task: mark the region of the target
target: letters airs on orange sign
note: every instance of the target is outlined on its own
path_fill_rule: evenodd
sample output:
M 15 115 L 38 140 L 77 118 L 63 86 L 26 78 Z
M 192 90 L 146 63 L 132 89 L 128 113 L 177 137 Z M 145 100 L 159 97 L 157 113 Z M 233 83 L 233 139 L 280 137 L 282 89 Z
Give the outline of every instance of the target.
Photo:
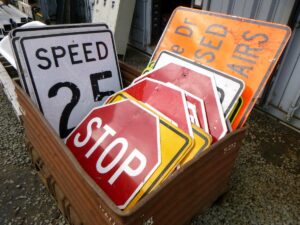
M 214 68 L 244 80 L 246 85 L 245 91 L 242 96 L 244 100 L 244 104 L 241 109 L 234 122 L 233 127 L 235 129 L 242 126 L 245 122 L 256 101 L 272 72 L 290 36 L 290 28 L 286 26 L 277 24 L 232 16 L 187 8 L 179 7 L 174 12 L 157 47 L 151 61 L 156 60 L 162 50 L 168 50 L 179 54 L 197 62 Z

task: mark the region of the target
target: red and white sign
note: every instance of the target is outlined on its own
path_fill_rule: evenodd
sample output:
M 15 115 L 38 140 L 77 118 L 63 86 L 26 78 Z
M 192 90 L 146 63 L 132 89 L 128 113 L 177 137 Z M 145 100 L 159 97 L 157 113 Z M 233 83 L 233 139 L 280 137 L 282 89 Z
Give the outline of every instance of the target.
M 207 133 L 209 133 L 209 130 L 207 120 L 206 112 L 203 100 L 188 92 L 171 83 L 167 83 L 168 86 L 184 92 L 186 98 L 188 110 L 190 118 L 191 123 L 196 125 L 197 127 L 201 128 Z M 148 79 L 150 78 L 146 78 L 144 79 Z
M 125 92 L 133 97 L 137 100 L 143 102 L 148 106 L 162 114 L 162 117 L 166 116 L 168 120 L 176 126 L 183 130 L 186 133 L 193 137 L 193 133 L 190 119 L 186 100 L 185 95 L 183 91 L 159 81 L 147 78 L 146 78 L 127 88 L 122 90 L 122 92 Z
M 190 114 L 191 118 L 196 122 L 191 122 L 201 128 L 206 132 L 209 133 L 209 129 L 208 125 L 206 112 L 203 100 L 195 96 L 188 92 L 185 92 L 187 101 L 188 103 L 188 107 Z M 197 122 L 198 119 L 199 125 Z
M 159 166 L 161 161 L 159 117 L 130 100 L 120 102 L 96 108 L 94 108 L 69 136 L 66 140 L 66 144 L 83 168 L 96 183 L 111 199 L 119 208 L 124 209 L 134 197 Z
M 184 67 L 176 64 L 170 63 L 170 64 L 146 74 L 142 76 L 137 78 L 134 82 L 135 83 L 142 79 L 146 77 L 162 81 L 162 82 L 171 83 L 177 86 L 194 95 L 199 98 L 203 99 L 207 115 L 209 130 L 214 142 L 224 137 L 227 131 L 227 127 L 225 121 L 224 115 L 218 94 L 215 82 L 213 77 L 199 73 Z

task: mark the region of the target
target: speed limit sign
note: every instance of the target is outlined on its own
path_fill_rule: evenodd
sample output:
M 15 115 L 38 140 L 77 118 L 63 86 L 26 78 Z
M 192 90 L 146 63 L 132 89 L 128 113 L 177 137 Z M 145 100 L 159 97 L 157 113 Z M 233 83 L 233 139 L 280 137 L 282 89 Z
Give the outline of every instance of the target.
M 97 30 L 91 31 L 32 36 L 20 38 L 20 43 L 31 85 L 27 87 L 32 87 L 35 99 L 39 108 L 45 117 L 59 134 L 61 138 L 66 138 L 71 131 L 84 117 L 92 108 L 100 105 L 107 97 L 121 89 L 122 85 L 112 33 L 108 30 Z

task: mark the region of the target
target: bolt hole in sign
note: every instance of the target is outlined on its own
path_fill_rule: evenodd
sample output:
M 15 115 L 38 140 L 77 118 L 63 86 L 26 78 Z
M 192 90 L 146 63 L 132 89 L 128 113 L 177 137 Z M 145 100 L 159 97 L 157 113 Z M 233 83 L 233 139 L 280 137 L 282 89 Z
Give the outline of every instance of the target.
M 161 183 L 166 176 L 171 173 L 178 164 L 187 154 L 193 143 L 190 137 L 186 134 L 147 109 L 134 101 L 121 99 L 123 100 L 99 107 L 94 108 L 70 135 L 66 140 L 66 144 L 81 165 L 88 174 L 119 208 L 124 209 L 135 204 L 144 194 L 148 193 Z
M 196 72 L 185 67 L 172 63 L 171 63 L 161 68 L 156 69 L 135 79 L 132 83 L 135 83 L 145 78 L 149 78 L 161 81 L 161 82 L 170 83 L 175 85 L 203 100 L 207 114 L 207 117 L 210 135 L 213 137 L 214 142 L 224 137 L 227 132 L 227 128 L 223 111 L 215 83 L 214 77 L 208 75 L 204 75 Z
M 24 37 L 20 39 L 20 44 L 26 64 L 26 70 L 29 74 L 29 78 L 37 101 L 37 105 L 45 117 L 59 134 L 61 138 L 66 138 L 72 130 L 92 108 L 99 106 L 105 101 L 107 97 L 121 89 L 122 85 L 112 32 L 99 27 L 99 30 L 43 35 Z M 73 31 L 77 28 L 72 28 Z
M 173 13 L 158 44 L 151 61 L 156 61 L 161 51 L 166 50 L 179 54 L 192 60 L 198 63 L 206 65 L 243 80 L 246 86 L 242 96 L 244 103 L 235 120 L 232 126 L 235 129 L 243 126 L 250 112 L 267 82 L 291 34 L 290 28 L 284 25 L 233 16 L 183 7 L 178 7 Z

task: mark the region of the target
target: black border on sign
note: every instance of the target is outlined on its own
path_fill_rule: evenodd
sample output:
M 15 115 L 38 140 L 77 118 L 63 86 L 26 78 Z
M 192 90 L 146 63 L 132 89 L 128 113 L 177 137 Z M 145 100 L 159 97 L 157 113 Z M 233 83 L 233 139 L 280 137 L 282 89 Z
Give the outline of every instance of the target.
M 179 131 L 175 129 L 164 121 L 160 119 L 159 118 L 160 124 L 161 124 L 168 128 L 172 131 L 178 135 L 184 140 L 185 140 L 185 144 L 183 144 L 183 145 L 165 168 L 155 180 L 149 187 L 142 197 L 148 193 L 150 192 L 160 179 L 166 172 L 166 170 L 168 170 L 174 162 L 179 156 L 186 148 L 189 143 L 188 139 L 189 138 L 185 137 L 189 135 L 184 135 L 184 133 Z M 129 99 L 126 96 L 121 93 L 117 93 L 117 94 L 113 96 L 111 100 L 109 100 L 109 103 L 111 103 L 119 96 L 120 96 L 125 99 Z
M 165 126 L 178 135 L 184 140 L 185 140 L 185 144 L 181 147 L 177 153 L 172 159 L 169 163 L 165 168 L 155 180 L 149 187 L 145 193 L 144 191 L 144 195 L 148 194 L 154 187 L 161 178 L 166 172 L 167 168 L 168 170 L 174 162 L 179 156 L 186 148 L 189 142 L 187 137 L 182 133 L 175 129 L 164 121 L 160 119 L 160 123 Z
M 239 89 L 234 98 L 236 100 L 232 102 L 231 102 L 228 108 L 224 113 L 224 114 L 226 118 L 227 113 L 231 110 L 236 101 L 242 93 L 242 91 L 245 85 L 244 84 L 241 80 L 235 77 L 229 75 L 213 68 L 208 66 L 202 65 L 204 64 L 197 63 L 182 56 L 176 54 L 172 52 L 165 50 L 164 50 L 160 52 L 159 56 L 155 62 L 154 67 L 155 67 L 158 61 L 163 53 L 167 54 L 182 60 L 186 62 L 209 71 L 217 74 L 221 76 L 231 80 L 234 82 L 239 84 Z
M 187 140 L 186 143 L 173 158 L 169 164 L 168 164 L 166 168 L 155 180 L 149 187 L 145 193 L 144 195 L 145 195 L 152 191 L 152 190 L 159 180 L 164 174 L 166 171 L 166 169 L 170 168 L 171 165 L 176 159 L 186 146 L 187 144 Z M 204 139 L 205 142 L 203 146 L 198 150 L 198 153 L 203 150 L 207 147 L 209 142 L 207 138 L 208 137 L 206 137 L 193 128 L 193 130 L 196 134 L 197 135 Z M 172 127 L 165 122 L 161 120 L 160 121 L 161 123 L 167 127 L 172 130 L 183 138 L 186 139 L 182 134 Z M 197 153 L 196 155 L 198 155 Z
M 116 53 L 115 45 L 112 32 L 109 30 L 105 30 L 101 31 L 94 31 L 78 32 L 59 34 L 43 35 L 31 37 L 27 37 L 21 38 L 20 43 L 24 56 L 25 60 L 33 87 L 37 100 L 38 105 L 43 115 L 43 111 L 39 97 L 34 80 L 31 69 L 26 52 L 25 53 L 24 41 L 34 39 L 51 37 L 66 36 L 75 35 L 86 34 L 103 33 L 108 32 L 111 36 L 112 43 L 114 51 Z M 121 77 L 120 70 L 118 62 L 117 54 L 115 54 L 115 58 L 116 65 L 117 67 L 119 80 L 120 88 L 122 89 L 123 87 Z
M 13 37 L 11 43 L 12 43 L 12 47 L 14 51 L 15 59 L 16 57 L 16 62 L 19 74 L 19 75 L 21 78 L 23 82 L 26 93 L 30 96 L 30 95 L 26 81 L 24 74 L 23 69 L 21 65 L 20 59 L 19 55 L 17 51 L 16 42 L 21 38 L 17 37 Z
M 228 118 L 231 124 L 233 123 L 236 116 L 241 108 L 243 104 L 243 99 L 241 96 L 238 100 L 238 101 L 232 112 L 232 114 L 228 117 L 230 118 Z
M 243 123 L 244 123 L 246 119 L 245 117 L 254 106 L 255 102 L 253 99 L 256 99 L 259 95 L 262 90 L 260 89 L 267 80 L 271 72 L 272 67 L 277 63 L 279 59 L 278 57 L 282 52 L 291 34 L 291 29 L 287 26 L 281 24 L 277 24 L 269 22 L 240 17 L 225 14 L 217 13 L 209 11 L 200 10 L 189 8 L 181 7 L 177 7 L 173 12 L 158 43 L 150 60 L 151 61 L 153 61 L 153 57 L 157 54 L 158 54 L 157 50 L 161 44 L 161 43 L 164 38 L 167 29 L 169 29 L 169 26 L 173 18 L 177 11 L 182 10 L 187 11 L 191 11 L 199 14 L 203 14 L 218 17 L 227 19 L 232 20 L 236 20 L 244 22 L 244 23 L 257 24 L 264 26 L 280 29 L 286 31 L 286 34 L 275 56 L 276 60 L 271 63 L 259 86 L 257 90 L 254 94 L 253 98 L 249 105 L 245 111 L 245 113 L 242 117 L 237 127 L 241 127 Z
M 197 130 L 193 128 L 193 132 L 197 135 L 201 137 L 203 139 L 204 139 L 205 142 L 203 146 L 199 149 L 197 154 L 194 156 L 196 156 L 201 153 L 201 151 L 205 150 L 209 145 L 209 139 Z
M 91 24 L 80 24 L 62 25 L 54 25 L 48 26 L 48 25 L 36 27 L 20 27 L 13 30 L 9 34 L 11 38 L 15 37 L 16 36 L 18 32 L 26 32 L 44 30 L 53 30 L 70 28 L 74 28 L 91 27 L 104 27 L 108 29 L 108 25 L 104 23 L 95 23 Z
M 108 29 L 108 26 L 106 24 L 102 24 L 98 23 L 100 24 L 87 24 L 67 25 L 60 25 L 46 26 L 38 27 L 20 28 L 22 27 L 12 30 L 9 34 L 12 41 L 12 46 L 14 50 L 15 53 L 14 53 L 16 60 L 17 67 L 19 68 L 19 75 L 21 78 L 23 82 L 26 93 L 30 96 L 30 95 L 26 81 L 21 63 L 21 61 L 18 53 L 17 52 L 16 42 L 23 37 L 16 37 L 16 34 L 21 31 L 22 32 L 27 32 L 45 30 L 56 30 L 61 29 L 76 28 L 95 27 L 103 27 L 107 29 Z

